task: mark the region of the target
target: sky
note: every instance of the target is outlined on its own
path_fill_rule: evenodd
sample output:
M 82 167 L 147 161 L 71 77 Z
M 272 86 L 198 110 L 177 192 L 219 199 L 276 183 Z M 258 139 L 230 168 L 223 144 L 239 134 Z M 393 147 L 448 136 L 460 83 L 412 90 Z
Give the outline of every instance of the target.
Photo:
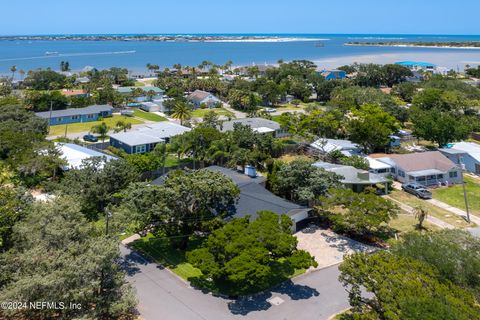
M 389 34 L 445 34 L 480 35 L 480 23 L 478 23 L 480 0 L 304 0 L 170 0 L 9 0 L 3 0 L 0 6 L 3 14 L 0 20 L 0 35 L 41 34 L 167 33 L 298 33 Z

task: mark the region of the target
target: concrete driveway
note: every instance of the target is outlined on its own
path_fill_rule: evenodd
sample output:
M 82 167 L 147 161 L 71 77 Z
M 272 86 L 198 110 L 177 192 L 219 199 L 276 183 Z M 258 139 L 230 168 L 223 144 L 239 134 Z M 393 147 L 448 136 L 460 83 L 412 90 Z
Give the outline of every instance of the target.
M 127 280 L 135 287 L 139 304 L 140 319 L 151 320 L 210 320 L 247 319 L 270 320 L 326 320 L 332 315 L 342 311 L 349 307 L 348 296 L 338 279 L 339 271 L 337 266 L 311 272 L 286 282 L 266 292 L 236 300 L 213 296 L 209 294 L 193 288 L 166 269 L 148 260 L 121 244 L 120 248 L 123 259 L 123 266 L 127 273 Z
M 376 247 L 369 246 L 343 236 L 338 235 L 330 230 L 320 228 L 316 226 L 310 226 L 296 233 L 295 236 L 298 241 L 298 248 L 309 252 L 315 259 L 319 265 L 318 265 L 317 269 L 323 268 L 337 264 L 343 261 L 343 257 L 347 254 L 358 252 L 371 252 L 376 250 Z

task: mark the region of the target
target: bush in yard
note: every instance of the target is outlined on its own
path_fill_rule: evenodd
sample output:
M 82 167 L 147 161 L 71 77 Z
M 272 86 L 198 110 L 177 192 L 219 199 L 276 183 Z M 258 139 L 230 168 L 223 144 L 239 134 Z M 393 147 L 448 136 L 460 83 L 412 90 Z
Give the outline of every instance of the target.
M 305 269 L 311 266 L 317 266 L 314 258 L 304 251 L 297 250 L 297 239 L 291 235 L 292 220 L 286 215 L 279 216 L 269 211 L 260 211 L 255 221 L 250 221 L 248 216 L 243 218 L 233 220 L 222 228 L 212 233 L 204 243 L 202 248 L 191 251 L 187 255 L 187 260 L 196 267 L 200 269 L 204 275 L 218 286 L 228 288 L 230 293 L 234 295 L 246 294 L 267 288 L 277 282 L 288 279 L 294 273 L 295 269 Z
M 372 236 L 382 231 L 385 225 L 398 214 L 399 209 L 395 204 L 390 201 L 380 197 L 371 192 L 356 193 L 349 189 L 331 189 L 328 196 L 319 198 L 322 205 L 316 209 L 331 222 L 335 231 L 347 233 L 364 237 Z
M 468 291 L 448 281 L 442 281 L 434 268 L 423 262 L 382 251 L 374 254 L 359 253 L 347 256 L 339 268 L 341 272 L 339 279 L 348 290 L 352 314 L 343 318 L 363 320 L 383 319 L 388 320 L 447 319 L 465 320 L 480 319 L 480 308 L 473 295 Z

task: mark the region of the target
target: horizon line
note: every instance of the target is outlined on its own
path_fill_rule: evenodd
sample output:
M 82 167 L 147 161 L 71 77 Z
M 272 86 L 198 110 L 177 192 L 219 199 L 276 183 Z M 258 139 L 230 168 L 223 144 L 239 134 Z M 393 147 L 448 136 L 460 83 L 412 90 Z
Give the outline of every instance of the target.
M 277 33 L 261 33 L 263 32 L 255 33 L 249 32 L 245 33 L 237 32 L 232 33 L 230 32 L 198 33 L 181 32 L 177 33 L 150 33 L 146 32 L 132 33 L 124 33 L 118 32 L 120 33 L 56 33 L 24 34 L 6 34 L 0 35 L 2 37 L 40 36 L 110 36 L 119 36 L 123 35 L 132 36 L 137 36 L 142 35 L 149 36 L 153 35 L 176 36 L 201 36 L 210 35 L 214 36 L 218 35 L 250 35 L 254 36 L 271 35 L 311 35 L 309 36 L 318 35 L 368 35 L 381 36 L 385 35 L 390 36 L 413 36 L 411 35 L 420 36 L 480 36 L 480 34 L 470 34 L 428 33 L 304 33 L 306 32 L 294 33 L 290 32 L 286 33 L 281 32 Z

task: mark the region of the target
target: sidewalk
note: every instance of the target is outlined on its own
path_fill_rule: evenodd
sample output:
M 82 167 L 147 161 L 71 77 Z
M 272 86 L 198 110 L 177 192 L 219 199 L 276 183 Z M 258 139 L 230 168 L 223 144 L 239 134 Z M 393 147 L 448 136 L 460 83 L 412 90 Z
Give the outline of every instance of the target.
M 454 214 L 463 218 L 466 218 L 467 214 L 465 211 L 451 206 L 445 203 L 435 199 L 428 199 L 427 202 L 438 207 L 448 211 Z M 470 215 L 471 222 L 473 222 L 478 225 L 480 225 L 480 218 L 471 214 Z
M 455 227 L 454 226 L 439 219 L 430 215 L 428 215 L 426 219 L 429 222 L 443 229 L 455 229 Z M 414 213 L 414 208 L 397 200 L 392 198 L 389 196 L 382 196 L 396 203 L 403 211 L 408 212 L 408 213 L 413 215 Z

